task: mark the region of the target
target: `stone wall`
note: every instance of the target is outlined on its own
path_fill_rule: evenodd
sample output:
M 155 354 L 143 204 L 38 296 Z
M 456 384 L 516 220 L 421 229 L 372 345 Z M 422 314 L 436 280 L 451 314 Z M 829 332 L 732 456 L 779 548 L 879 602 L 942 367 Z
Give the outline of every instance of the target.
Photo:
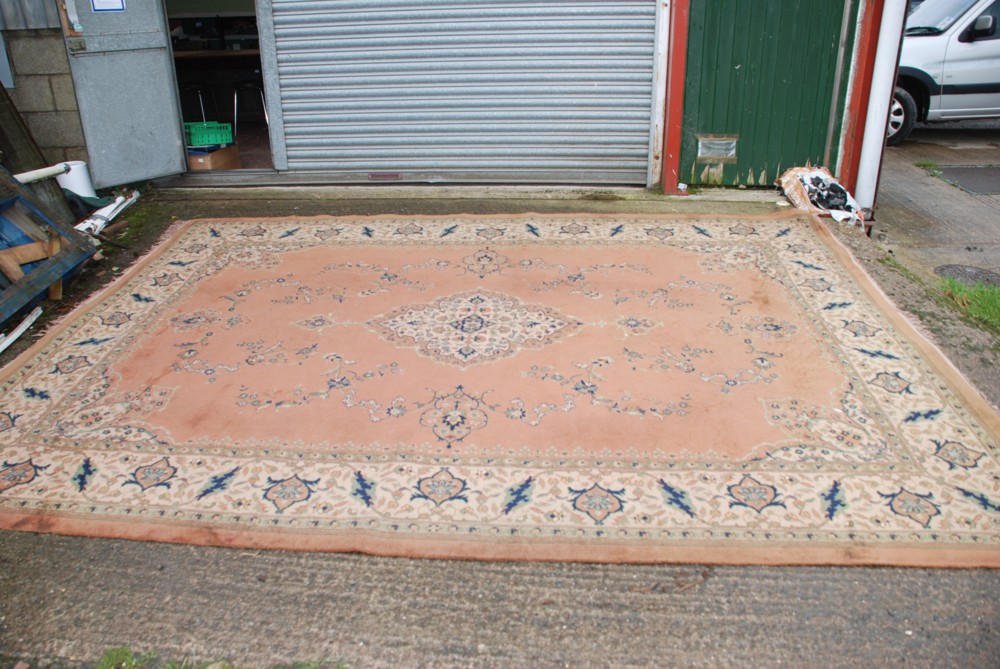
M 8 92 L 49 164 L 70 160 L 88 160 L 86 147 L 77 105 L 74 85 L 70 74 L 69 61 L 61 31 L 55 29 L 5 31 L 3 36 L 8 49 L 15 87 Z

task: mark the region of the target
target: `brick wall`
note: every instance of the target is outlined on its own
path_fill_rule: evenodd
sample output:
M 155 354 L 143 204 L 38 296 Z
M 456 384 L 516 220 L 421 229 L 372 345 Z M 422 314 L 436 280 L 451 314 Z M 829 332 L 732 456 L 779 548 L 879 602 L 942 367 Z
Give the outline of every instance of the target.
M 49 164 L 69 160 L 88 160 L 84 137 L 76 101 L 75 90 L 70 73 L 68 57 L 61 32 L 57 29 L 4 31 L 4 39 L 8 49 L 15 87 L 8 92 Z

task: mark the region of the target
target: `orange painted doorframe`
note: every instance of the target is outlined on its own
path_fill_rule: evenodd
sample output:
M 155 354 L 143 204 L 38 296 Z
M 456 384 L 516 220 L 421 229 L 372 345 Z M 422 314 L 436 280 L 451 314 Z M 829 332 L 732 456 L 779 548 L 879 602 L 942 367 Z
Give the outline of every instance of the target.
M 676 194 L 678 190 L 683 113 L 684 109 L 684 95 L 690 0 L 673 0 L 670 11 L 670 32 L 669 63 L 665 107 L 662 187 L 665 194 Z

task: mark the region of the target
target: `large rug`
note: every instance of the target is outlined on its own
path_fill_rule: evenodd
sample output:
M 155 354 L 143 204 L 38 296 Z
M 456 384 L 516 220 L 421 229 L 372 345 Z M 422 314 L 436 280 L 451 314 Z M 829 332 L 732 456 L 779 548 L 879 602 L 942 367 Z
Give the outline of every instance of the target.
M 1000 566 L 999 418 L 926 341 L 917 336 L 816 219 L 795 215 L 765 219 L 531 216 L 399 217 L 189 222 L 112 286 L 74 312 L 3 374 L 0 405 L 0 527 L 36 531 L 246 547 L 352 551 L 401 556 L 642 562 Z

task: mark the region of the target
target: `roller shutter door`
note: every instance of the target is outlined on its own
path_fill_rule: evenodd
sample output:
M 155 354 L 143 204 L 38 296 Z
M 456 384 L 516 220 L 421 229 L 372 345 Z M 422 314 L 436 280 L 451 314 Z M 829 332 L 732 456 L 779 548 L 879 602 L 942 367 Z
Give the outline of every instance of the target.
M 289 171 L 321 171 L 349 181 L 391 180 L 445 182 L 554 182 L 646 184 L 650 140 L 656 1 L 507 1 L 392 0 L 273 0 L 272 14 L 285 152 Z

